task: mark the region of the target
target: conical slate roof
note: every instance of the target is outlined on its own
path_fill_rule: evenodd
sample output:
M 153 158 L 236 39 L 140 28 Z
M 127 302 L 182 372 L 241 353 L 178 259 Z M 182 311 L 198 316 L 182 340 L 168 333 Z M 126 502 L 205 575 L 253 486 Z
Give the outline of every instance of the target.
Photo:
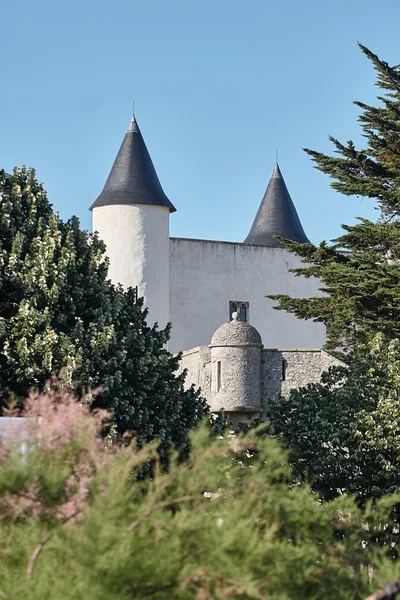
M 176 210 L 164 192 L 162 188 L 135 117 L 133 117 L 120 148 L 102 192 L 91 206 L 90 210 L 101 206 L 114 205 L 152 205 L 168 207 L 172 213 Z
M 280 170 L 278 164 L 276 164 L 269 183 L 249 233 L 243 243 L 248 244 L 272 247 L 280 247 L 282 243 L 274 236 L 277 236 L 297 242 L 304 243 L 310 243 L 303 229 L 295 207 L 288 191 Z

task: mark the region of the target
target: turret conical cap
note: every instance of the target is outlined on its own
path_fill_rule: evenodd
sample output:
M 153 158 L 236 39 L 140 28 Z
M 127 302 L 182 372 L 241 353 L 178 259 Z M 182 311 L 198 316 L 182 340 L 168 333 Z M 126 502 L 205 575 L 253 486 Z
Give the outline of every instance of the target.
M 275 236 L 301 243 L 310 243 L 303 229 L 295 207 L 288 191 L 280 170 L 278 164 L 276 164 L 267 188 L 249 233 L 243 243 L 272 247 L 281 247 L 282 245 Z
M 110 205 L 152 205 L 168 207 L 173 213 L 176 209 L 164 193 L 135 117 L 133 117 L 120 148 L 102 192 L 89 209 Z

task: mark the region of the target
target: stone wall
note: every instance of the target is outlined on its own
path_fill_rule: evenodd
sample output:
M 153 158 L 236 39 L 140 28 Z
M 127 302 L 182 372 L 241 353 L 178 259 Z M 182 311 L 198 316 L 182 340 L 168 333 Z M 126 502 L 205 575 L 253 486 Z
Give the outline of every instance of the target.
M 211 394 L 211 352 L 209 346 L 200 346 L 183 352 L 178 373 L 179 374 L 185 369 L 187 369 L 186 383 L 186 387 L 190 387 L 192 383 L 197 387 L 200 387 L 202 391 L 202 395 L 207 399 L 209 399 Z
M 269 398 L 273 398 L 280 395 L 287 396 L 291 389 L 302 387 L 310 383 L 319 383 L 322 373 L 332 366 L 344 364 L 343 363 L 325 351 L 320 349 L 265 349 L 262 353 L 262 392 L 263 406 L 267 403 Z
M 265 407 L 268 399 L 280 395 L 287 396 L 292 389 L 304 386 L 310 383 L 315 383 L 320 381 L 321 374 L 331 366 L 344 364 L 322 349 L 263 349 L 262 353 L 261 366 L 261 387 L 262 403 Z M 187 372 L 186 384 L 187 388 L 193 383 L 196 387 L 200 387 L 203 395 L 212 406 L 213 402 L 211 395 L 211 352 L 209 346 L 202 346 L 183 352 L 179 372 L 186 368 Z

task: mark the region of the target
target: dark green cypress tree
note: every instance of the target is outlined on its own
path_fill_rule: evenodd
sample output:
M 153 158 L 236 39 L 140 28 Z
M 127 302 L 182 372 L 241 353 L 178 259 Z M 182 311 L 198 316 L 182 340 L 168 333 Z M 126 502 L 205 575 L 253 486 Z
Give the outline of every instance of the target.
M 370 106 L 361 102 L 354 102 L 362 110 L 359 119 L 367 143 L 365 149 L 357 149 L 352 141 L 343 144 L 331 136 L 336 156 L 330 156 L 308 149 L 304 149 L 316 164 L 316 168 L 333 178 L 332 187 L 340 193 L 350 196 L 363 196 L 374 200 L 380 213 L 376 222 L 360 218 L 355 226 L 343 225 L 344 234 L 331 245 L 323 242 L 318 246 L 287 242 L 287 250 L 301 256 L 306 266 L 295 270 L 296 275 L 320 278 L 325 296 L 302 299 L 292 298 L 285 295 L 269 296 L 279 302 L 277 310 L 287 310 L 302 319 L 311 319 L 326 324 L 328 338 L 326 348 L 332 350 L 350 351 L 359 343 L 369 342 L 379 331 L 389 340 L 400 336 L 400 83 L 400 67 L 388 65 L 365 47 L 360 45 L 362 51 L 372 63 L 377 73 L 377 85 L 383 92 L 383 96 L 378 96 L 379 106 Z
M 124 291 L 107 280 L 108 264 L 104 253 L 105 247 L 98 237 L 80 229 L 79 221 L 75 216 L 64 223 L 52 209 L 42 185 L 38 183 L 33 170 L 16 168 L 11 176 L 0 170 L 0 409 L 13 400 L 21 403 L 31 387 L 42 388 L 51 376 L 58 373 L 80 393 L 84 388 L 101 386 L 101 391 L 94 399 L 94 405 L 113 411 L 115 430 L 120 433 L 130 429 L 143 443 L 158 438 L 164 448 L 172 445 L 186 447 L 188 431 L 207 413 L 206 403 L 193 388 L 184 390 L 184 375 L 175 376 L 180 359 L 164 349 L 169 336 L 169 326 L 164 330 L 148 326 L 142 299 L 137 299 L 133 290 Z

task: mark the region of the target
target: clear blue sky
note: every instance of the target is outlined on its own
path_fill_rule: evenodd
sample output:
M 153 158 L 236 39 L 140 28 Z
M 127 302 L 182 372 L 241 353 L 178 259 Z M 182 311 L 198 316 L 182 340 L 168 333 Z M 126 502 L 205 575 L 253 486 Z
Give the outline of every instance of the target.
M 2 1 L 0 48 L 0 167 L 9 170 L 21 163 L 35 167 L 56 210 L 65 218 L 77 214 L 85 228 L 91 228 L 89 206 L 101 191 L 130 120 L 132 99 L 136 105 L 136 115 L 165 192 L 179 211 L 171 216 L 171 234 L 176 236 L 241 241 L 247 234 L 272 171 L 278 146 L 281 169 L 308 236 L 314 243 L 340 235 L 340 223 L 351 223 L 356 215 L 376 217 L 371 201 L 343 197 L 331 190 L 328 178 L 314 169 L 302 146 L 329 152 L 328 133 L 345 140 L 361 141 L 354 98 L 373 103 L 376 92 L 373 70 L 356 45 L 359 40 L 389 63 L 400 64 L 400 2 L 396 0 L 339 0 L 328 2 L 321 0 L 199 0 L 120 0 Z

